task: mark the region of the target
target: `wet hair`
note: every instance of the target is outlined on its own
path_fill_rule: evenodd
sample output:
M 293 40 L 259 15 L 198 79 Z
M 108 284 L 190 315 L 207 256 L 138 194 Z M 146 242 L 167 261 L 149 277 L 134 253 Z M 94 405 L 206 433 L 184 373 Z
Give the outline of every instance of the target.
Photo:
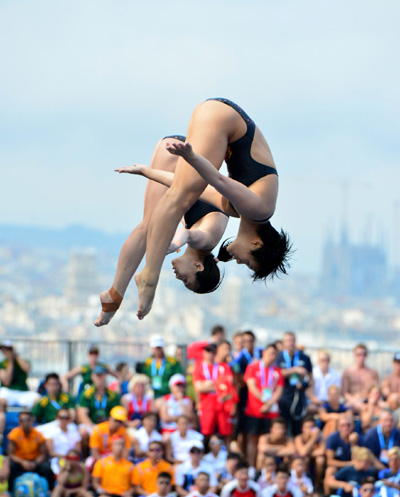
M 268 222 L 257 226 L 256 233 L 262 242 L 262 245 L 256 249 L 250 251 L 250 255 L 252 255 L 256 262 L 258 268 L 254 272 L 252 276 L 253 281 L 266 280 L 269 276 L 272 280 L 276 276 L 277 278 L 281 274 L 287 274 L 287 269 L 290 267 L 289 260 L 292 253 L 292 244 L 287 233 L 282 230 L 279 232 Z M 220 248 L 218 259 L 223 262 L 229 262 L 233 257 L 228 253 L 227 248 L 230 242 L 226 239 Z
M 220 285 L 222 281 L 221 274 L 216 261 L 213 254 L 208 254 L 204 257 L 203 264 L 204 270 L 195 272 L 196 280 L 196 287 L 192 290 L 196 293 L 202 294 L 211 293 L 215 291 Z

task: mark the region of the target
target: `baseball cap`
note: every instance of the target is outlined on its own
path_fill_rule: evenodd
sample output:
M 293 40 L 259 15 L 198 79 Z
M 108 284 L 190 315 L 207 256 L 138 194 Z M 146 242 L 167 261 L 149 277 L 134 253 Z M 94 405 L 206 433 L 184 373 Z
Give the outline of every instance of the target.
M 97 364 L 93 370 L 93 373 L 96 374 L 103 374 L 108 373 L 108 370 L 103 366 L 98 364 L 98 366 Z
M 165 342 L 162 336 L 158 334 L 157 334 L 150 336 L 150 341 L 149 343 L 151 348 L 159 347 L 163 347 L 165 346 Z
M 400 352 L 398 352 L 394 354 L 394 356 L 393 361 L 400 362 Z
M 109 414 L 111 418 L 112 418 L 118 421 L 126 422 L 128 418 L 126 409 L 124 407 L 120 406 L 116 406 L 111 409 L 111 410 Z
M 190 444 L 190 446 L 189 450 L 194 449 L 194 448 L 198 449 L 202 451 L 204 450 L 204 446 L 202 442 L 199 440 L 192 440 Z
M 12 341 L 8 340 L 4 340 L 0 343 L 0 347 L 10 348 L 14 346 L 13 345 Z
M 98 346 L 94 345 L 91 345 L 88 350 L 88 354 L 99 354 L 99 350 Z
M 216 353 L 217 349 L 217 348 L 216 344 L 212 343 L 209 343 L 203 347 L 203 350 Z
M 181 374 L 175 374 L 170 378 L 169 382 L 169 386 L 170 388 L 175 385 L 180 384 L 186 384 L 186 377 Z

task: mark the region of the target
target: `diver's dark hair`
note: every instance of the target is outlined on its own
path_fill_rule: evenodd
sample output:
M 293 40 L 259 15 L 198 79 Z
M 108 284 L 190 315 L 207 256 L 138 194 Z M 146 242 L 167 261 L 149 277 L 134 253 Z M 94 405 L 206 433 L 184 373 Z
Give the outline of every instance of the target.
M 222 262 L 228 262 L 234 258 L 228 253 L 227 248 L 229 246 L 231 238 L 225 239 L 221 246 L 218 253 L 217 259 Z
M 193 291 L 200 294 L 210 293 L 216 290 L 220 285 L 222 280 L 218 266 L 213 254 L 208 254 L 204 257 L 203 264 L 204 267 L 203 271 L 196 271 L 196 280 L 197 284 L 196 287 Z

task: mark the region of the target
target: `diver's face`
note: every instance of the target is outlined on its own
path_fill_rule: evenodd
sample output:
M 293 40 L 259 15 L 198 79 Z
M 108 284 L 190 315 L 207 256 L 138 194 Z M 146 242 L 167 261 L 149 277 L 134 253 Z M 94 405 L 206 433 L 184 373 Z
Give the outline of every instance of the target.
M 237 239 L 228 245 L 227 250 L 231 257 L 236 260 L 237 264 L 244 264 L 252 270 L 256 272 L 257 266 L 257 262 L 250 252 L 258 247 L 258 246 L 247 240 L 237 238 Z
M 197 263 L 196 263 L 184 256 L 181 256 L 171 261 L 174 273 L 176 278 L 182 281 L 186 288 L 193 291 L 197 287 L 196 274 L 199 270 L 202 270 Z

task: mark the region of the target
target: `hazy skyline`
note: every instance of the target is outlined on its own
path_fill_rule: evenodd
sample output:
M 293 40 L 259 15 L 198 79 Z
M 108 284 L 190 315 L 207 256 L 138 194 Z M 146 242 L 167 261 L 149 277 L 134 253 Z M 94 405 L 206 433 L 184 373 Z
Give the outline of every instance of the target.
M 173 133 L 184 134 L 194 106 L 208 97 L 224 96 L 240 104 L 260 127 L 271 147 L 280 175 L 280 194 L 272 225 L 288 230 L 297 249 L 293 269 L 298 272 L 318 270 L 323 242 L 329 231 L 338 235 L 344 206 L 353 240 L 380 239 L 390 250 L 391 261 L 395 259 L 395 202 L 400 199 L 399 137 L 400 71 L 398 61 L 400 3 L 393 1 L 269 1 L 138 2 L 134 0 L 104 1 L 35 2 L 3 0 L 0 7 L 1 79 L 0 159 L 2 167 L 0 223 L 61 227 L 77 223 L 114 232 L 128 232 L 140 221 L 145 183 L 142 178 L 119 176 L 112 169 L 135 163 L 149 163 L 154 145 L 160 137 Z M 348 202 L 343 202 L 343 181 L 347 183 Z M 226 235 L 234 234 L 238 222 L 233 222 Z

